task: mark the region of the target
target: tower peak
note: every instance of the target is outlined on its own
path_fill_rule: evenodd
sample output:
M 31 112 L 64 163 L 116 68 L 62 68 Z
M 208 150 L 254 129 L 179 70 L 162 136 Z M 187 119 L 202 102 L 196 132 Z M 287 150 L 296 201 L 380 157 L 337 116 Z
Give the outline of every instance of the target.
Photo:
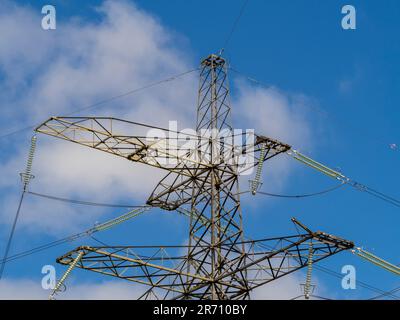
M 225 59 L 218 55 L 214 54 L 211 54 L 201 61 L 201 65 L 204 66 L 222 66 L 226 63 Z

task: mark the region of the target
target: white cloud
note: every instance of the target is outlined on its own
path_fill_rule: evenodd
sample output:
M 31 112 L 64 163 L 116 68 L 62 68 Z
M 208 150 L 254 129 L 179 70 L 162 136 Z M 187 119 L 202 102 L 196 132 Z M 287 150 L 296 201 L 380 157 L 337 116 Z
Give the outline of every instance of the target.
M 294 146 L 299 145 L 306 148 L 312 144 L 311 137 L 311 130 L 306 116 L 307 112 L 307 100 L 305 96 L 286 94 L 274 87 L 267 88 L 257 87 L 251 87 L 240 79 L 236 84 L 238 90 L 238 98 L 235 102 L 235 110 L 240 112 L 240 116 L 244 117 L 243 121 L 247 127 L 253 128 L 259 133 L 279 140 Z
M 300 284 L 301 282 L 300 278 L 292 274 L 271 282 L 254 290 L 251 295 L 252 299 L 263 300 L 288 300 L 298 296 L 301 294 Z
M 265 300 L 279 300 L 304 299 L 304 287 L 300 285 L 305 283 L 305 272 L 297 272 L 285 276 L 269 283 L 254 290 L 251 295 L 252 299 Z M 310 299 L 320 299 L 317 297 L 323 297 L 325 298 L 330 296 L 328 291 L 320 280 L 313 273 L 311 283 L 314 287 L 314 288 L 311 294 Z
M 98 10 L 103 16 L 101 22 L 94 23 L 75 20 L 65 23 L 59 23 L 57 30 L 53 32 L 44 32 L 37 23 L 36 12 L 27 8 L 10 6 L 0 24 L 0 33 L 8 36 L 1 38 L 0 66 L 6 80 L 10 80 L 18 74 L 20 81 L 12 83 L 18 84 L 22 81 L 27 81 L 30 75 L 29 86 L 25 87 L 24 94 L 15 99 L 13 109 L 20 114 L 18 121 L 25 115 L 30 121 L 42 121 L 44 116 L 68 112 L 103 98 L 123 92 L 189 69 L 188 59 L 183 54 L 184 50 L 178 50 L 180 39 L 167 30 L 148 14 L 141 11 L 132 4 L 124 1 L 105 1 Z M 175 84 L 153 89 L 151 97 L 144 95 L 133 101 L 121 100 L 115 103 L 132 116 L 140 115 L 139 110 L 147 115 L 152 115 L 153 120 L 162 120 L 162 109 L 171 109 L 163 113 L 169 114 L 173 108 L 186 107 L 186 103 L 190 98 L 190 81 L 179 82 L 183 90 L 171 90 Z
M 6 1 L 1 3 L 0 18 L 0 99 L 6 127 L 42 122 L 52 115 L 63 115 L 90 104 L 194 68 L 189 51 L 182 37 L 162 25 L 156 18 L 138 8 L 130 2 L 107 0 L 98 9 L 102 16 L 99 22 L 89 22 L 74 18 L 67 22 L 58 23 L 56 31 L 46 32 L 41 29 L 37 13 L 27 7 L 18 6 Z M 164 172 L 106 154 L 48 137 L 39 136 L 34 166 L 35 179 L 32 183 L 32 190 L 60 196 L 105 202 L 127 201 L 142 205 Z M 276 89 L 264 89 L 251 87 L 240 81 L 234 84 L 234 90 L 238 90 L 238 98 L 233 104 L 235 118 L 248 128 L 255 128 L 257 132 L 305 148 L 311 147 L 311 130 L 305 114 L 304 99 L 298 96 L 288 95 Z M 167 127 L 169 120 L 178 120 L 180 129 L 194 125 L 198 75 L 194 74 L 152 88 L 79 114 L 112 116 Z M 58 234 L 61 229 L 65 232 L 75 230 L 78 225 L 93 223 L 104 211 L 85 208 L 85 215 L 80 208 L 28 198 L 23 207 L 30 213 L 21 217 L 19 225 L 36 232 Z M 1 213 L 2 223 L 8 223 L 15 209 L 17 175 L 24 167 L 28 143 L 14 136 L 12 141 L 16 147 L 3 152 L 0 165 L 0 187 L 8 197 L 3 203 Z M 98 286 L 87 284 L 87 291 L 98 292 L 95 296 L 84 296 L 83 284 L 72 287 L 77 297 L 88 298 L 131 296 L 131 287 L 109 282 Z M 26 280 L 3 281 L 0 297 L 7 295 L 24 298 L 30 295 L 42 298 L 48 296 L 36 284 Z M 290 172 L 290 165 L 284 161 L 272 161 L 273 170 L 267 170 L 266 179 L 277 188 L 282 188 Z M 294 288 L 292 282 L 288 281 L 287 287 Z
M 28 8 L 10 6 L 6 20 L 0 22 L 0 29 L 8 34 L 13 45 L 0 51 L 0 66 L 6 79 L 13 79 L 15 70 L 21 70 L 17 80 L 13 80 L 14 85 L 24 89 L 25 94 L 18 97 L 10 96 L 6 106 L 18 121 L 43 121 L 51 115 L 62 115 L 94 102 L 193 68 L 177 45 L 179 38 L 167 30 L 151 16 L 127 2 L 106 1 L 98 10 L 103 16 L 101 22 L 96 24 L 73 20 L 65 24 L 59 23 L 55 33 L 45 32 L 36 26 L 35 13 Z M 139 204 L 144 203 L 158 180 L 166 173 L 78 146 L 39 135 L 34 167 L 36 179 L 31 183 L 34 189 L 53 194 L 90 199 L 104 202 L 126 198 Z M 115 101 L 96 113 L 115 116 L 153 124 L 166 126 L 169 120 L 179 120 L 180 125 L 190 125 L 192 120 L 188 115 L 194 111 L 197 79 L 190 75 L 182 79 L 165 83 L 146 92 Z M 62 205 L 49 206 L 41 202 L 28 200 L 24 207 L 30 208 L 32 215 L 20 220 L 21 225 L 37 225 L 38 231 L 53 230 L 55 234 L 62 228 L 93 220 L 93 214 L 82 215 L 80 210 Z M 28 145 L 24 144 L 14 155 L 9 155 L 9 160 L 0 165 L 4 178 L 0 184 L 4 188 L 14 186 L 18 173 L 23 169 Z M 9 215 L 13 207 L 11 203 L 2 210 L 2 215 Z M 21 81 L 28 76 L 32 77 L 29 87 L 22 86 Z M 32 73 L 31 65 L 45 66 L 40 72 Z M 18 37 L 19 33 L 28 34 L 27 30 L 34 30 L 29 37 Z M 33 58 L 28 52 L 35 52 L 38 47 L 41 53 Z M 90 115 L 95 111 L 89 110 L 83 114 Z M 11 40 L 14 36 L 20 40 L 16 42 Z M 8 84 L 1 82 L 2 89 Z
M 275 139 L 288 144 L 296 148 L 300 147 L 303 150 L 309 150 L 313 147 L 312 132 L 307 117 L 309 101 L 305 96 L 287 94 L 273 87 L 268 88 L 256 87 L 251 87 L 241 79 L 235 83 L 238 90 L 238 97 L 234 105 L 235 111 L 240 117 L 247 128 L 255 129 L 256 133 Z M 277 158 L 273 158 L 266 163 L 263 172 L 263 180 L 268 182 L 268 189 L 278 192 L 284 187 L 292 170 L 292 161 L 284 155 L 281 155 Z M 248 180 L 247 176 L 242 180 Z
M 58 300 L 114 300 L 133 300 L 138 298 L 143 292 L 144 288 L 140 285 L 122 281 L 109 280 L 97 283 L 70 283 L 71 281 L 67 282 L 67 291 L 58 293 L 55 298 Z M 5 278 L 0 283 L 0 300 L 10 299 L 19 300 L 47 300 L 52 290 L 45 290 L 42 288 L 40 280 L 35 281 L 28 279 L 9 279 Z
M 65 23 L 59 23 L 55 33 L 42 31 L 36 24 L 35 13 L 27 7 L 10 6 L 6 20 L 0 20 L 0 30 L 7 31 L 11 45 L 0 51 L 0 65 L 7 80 L 13 78 L 13 70 L 20 70 L 19 81 L 12 81 L 17 84 L 30 76 L 30 86 L 16 85 L 24 89 L 26 94 L 17 97 L 10 97 L 6 106 L 18 121 L 30 120 L 43 121 L 51 115 L 61 115 L 104 98 L 193 68 L 183 48 L 175 43 L 181 38 L 164 27 L 153 17 L 130 3 L 123 1 L 105 1 L 98 10 L 102 15 L 102 21 L 94 23 L 74 19 Z M 37 151 L 34 166 L 36 178 L 32 185 L 35 190 L 63 196 L 105 201 L 125 199 L 143 203 L 164 172 L 75 145 L 39 135 Z M 239 97 L 233 104 L 235 117 L 248 128 L 254 128 L 260 133 L 286 142 L 305 147 L 310 145 L 310 129 L 304 114 L 303 100 L 285 94 L 274 88 L 268 89 L 254 88 L 239 80 L 235 85 Z M 169 120 L 178 120 L 180 129 L 193 125 L 196 100 L 197 80 L 195 74 L 163 84 L 141 93 L 117 100 L 103 108 L 81 113 L 86 115 L 97 114 L 114 116 L 166 127 Z M 21 225 L 37 224 L 37 231 L 52 230 L 58 233 L 58 227 L 72 226 L 74 222 L 91 222 L 93 214 L 82 215 L 80 210 L 59 205 L 53 206 L 30 201 L 32 219 L 21 219 Z M 5 178 L 0 184 L 4 188 L 14 187 L 17 175 L 24 166 L 28 146 L 26 141 L 0 165 L 0 171 Z M 277 190 L 283 187 L 290 171 L 288 160 L 281 156 L 279 161 L 274 160 L 269 163 L 265 179 Z M 26 30 L 33 30 L 29 37 L 25 36 L 15 42 L 10 40 L 20 34 L 27 34 Z M 39 72 L 32 72 L 32 65 L 47 66 Z M 7 215 L 12 211 L 12 206 L 6 206 L 2 212 Z M 47 214 L 56 218 L 43 219 Z M 0 86 L 4 89 L 5 84 L 1 81 Z M 35 47 L 41 52 L 37 56 Z

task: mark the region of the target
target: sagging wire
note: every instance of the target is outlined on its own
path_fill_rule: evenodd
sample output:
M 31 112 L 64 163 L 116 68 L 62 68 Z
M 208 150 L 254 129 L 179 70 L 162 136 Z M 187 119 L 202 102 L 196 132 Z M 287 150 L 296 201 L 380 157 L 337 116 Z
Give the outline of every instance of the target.
M 341 173 L 326 166 L 302 154 L 296 150 L 291 149 L 286 153 L 291 156 L 296 160 L 324 174 L 330 177 L 340 181 L 345 184 L 347 184 L 360 191 L 365 192 L 373 196 L 382 200 L 398 207 L 400 207 L 400 200 L 394 198 L 353 180 L 347 177 Z
M 283 194 L 278 194 L 270 193 L 262 191 L 259 191 L 258 194 L 265 195 L 273 197 L 288 198 L 303 198 L 316 196 L 325 194 L 336 190 L 344 186 L 346 184 L 343 182 L 339 183 L 341 184 L 336 185 L 333 187 L 316 192 L 312 193 L 304 194 L 293 195 Z
M 133 218 L 137 217 L 150 209 L 150 207 L 146 206 L 142 206 L 141 208 L 135 209 L 131 211 L 113 219 L 107 221 L 103 223 L 97 224 L 93 227 L 88 229 L 85 231 L 51 242 L 11 256 L 6 259 L 1 260 L 1 264 L 2 263 L 13 261 L 51 248 L 65 243 L 75 241 L 78 239 L 86 237 L 92 237 L 93 234 L 97 232 L 103 231 L 110 228 L 122 223 Z
M 20 174 L 22 182 L 22 191 L 20 199 L 18 204 L 17 211 L 15 216 L 7 243 L 4 255 L 1 263 L 0 270 L 0 281 L 2 277 L 5 269 L 6 263 L 11 246 L 17 224 L 19 217 L 23 201 L 28 188 L 30 182 L 34 177 L 32 174 L 32 168 L 34 156 L 36 148 L 37 139 L 35 134 L 31 139 L 31 143 L 27 161 L 25 171 Z
M 345 185 L 344 181 L 339 184 L 334 186 L 327 189 L 326 189 L 312 193 L 302 194 L 293 195 L 287 194 L 279 194 L 271 193 L 263 191 L 257 191 L 257 194 L 262 195 L 270 196 L 272 197 L 287 198 L 291 198 L 295 199 L 302 198 L 311 197 L 325 194 L 336 190 L 344 186 Z M 240 195 L 248 193 L 251 193 L 251 190 L 247 190 L 234 194 L 235 195 Z
M 101 203 L 86 201 L 74 199 L 64 198 L 46 194 L 29 191 L 26 192 L 29 194 L 38 197 L 45 198 L 51 200 L 70 203 L 81 205 L 92 206 L 100 207 L 121 208 L 134 208 L 141 207 L 143 206 L 124 204 L 119 204 Z
M 258 162 L 255 176 L 253 180 L 249 180 L 250 186 L 250 191 L 253 196 L 258 193 L 264 195 L 276 197 L 289 198 L 301 198 L 314 196 L 324 194 L 335 190 L 341 187 L 350 181 L 346 177 L 337 171 L 333 170 L 322 164 L 317 162 L 306 156 L 301 154 L 295 150 L 291 150 L 286 153 L 293 156 L 297 160 L 331 177 L 341 181 L 341 183 L 331 188 L 313 193 L 307 194 L 293 195 L 289 195 L 269 193 L 264 191 L 259 191 L 259 189 L 262 185 L 261 178 L 262 170 L 264 161 L 263 160 L 265 155 L 266 145 L 262 143 L 260 150 L 259 162 Z

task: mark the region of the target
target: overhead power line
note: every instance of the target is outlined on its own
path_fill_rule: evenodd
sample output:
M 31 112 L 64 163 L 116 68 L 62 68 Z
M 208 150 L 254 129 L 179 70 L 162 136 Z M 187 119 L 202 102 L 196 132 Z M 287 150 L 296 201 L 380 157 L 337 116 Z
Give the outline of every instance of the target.
M 272 88 L 273 86 L 257 79 L 242 72 L 231 66 L 228 68 L 235 73 L 241 76 L 250 82 L 254 83 L 258 86 L 268 89 Z M 396 151 L 400 150 L 399 143 L 393 143 L 393 141 L 387 141 L 389 140 L 382 137 L 378 137 L 374 134 L 369 137 L 369 139 L 380 143 L 388 147 L 391 151 Z M 338 121 L 342 123 L 348 119 L 342 118 L 339 119 L 331 113 L 327 112 L 327 111 L 311 105 L 308 107 L 317 113 L 332 120 Z M 356 132 L 364 138 L 367 130 L 362 129 L 358 129 L 353 126 L 349 123 L 347 123 L 346 126 L 351 129 L 351 132 Z
M 315 295 L 310 294 L 309 297 L 313 297 L 318 299 L 321 300 L 333 300 L 329 298 L 328 298 Z M 298 300 L 300 298 L 304 298 L 304 295 L 301 295 L 297 296 L 289 300 Z
M 377 299 L 383 298 L 387 296 L 390 296 L 400 291 L 400 287 L 397 287 L 389 291 L 387 291 L 371 298 L 367 300 L 379 300 Z
M 44 198 L 51 200 L 81 205 L 92 206 L 102 207 L 121 208 L 134 208 L 143 207 L 141 206 L 125 204 L 119 204 L 101 203 L 88 201 L 84 201 L 75 199 L 71 199 L 53 196 L 51 195 L 40 193 L 28 191 L 27 193 L 34 196 Z
M 340 173 L 325 166 L 293 150 L 294 154 L 294 158 L 307 165 L 322 172 L 323 173 L 329 176 L 345 182 L 345 183 L 350 185 L 354 187 L 358 190 L 369 194 L 377 198 L 395 206 L 400 208 L 400 200 L 369 187 L 363 184 L 359 183 L 344 176 Z M 243 76 L 250 81 L 255 83 L 263 87 L 267 88 L 271 88 L 272 86 L 263 83 L 231 67 L 230 66 L 230 70 L 231 70 Z M 307 195 L 282 195 L 274 194 L 263 192 L 258 192 L 261 194 L 277 197 L 294 198 L 300 198 L 310 196 L 318 195 L 319 193 Z M 331 190 L 321 191 L 320 195 L 321 194 L 332 191 Z M 314 109 L 321 113 L 327 114 L 326 112 L 322 112 L 318 109 Z M 341 188 L 341 185 L 337 186 Z
M 151 290 L 161 288 L 167 291 L 164 297 L 183 298 L 204 298 L 209 299 L 248 298 L 249 291 L 306 266 L 307 260 L 302 258 L 308 240 L 317 239 L 320 244 L 312 247 L 312 254 L 318 257 L 317 261 L 354 247 L 353 242 L 321 232 L 313 232 L 302 224 L 294 220 L 308 234 L 279 237 L 254 241 L 250 244 L 256 248 L 257 243 L 270 243 L 273 249 L 256 252 L 243 244 L 237 235 L 243 234 L 240 200 L 232 191 L 239 193 L 238 163 L 228 171 L 225 162 L 221 164 L 218 157 L 196 164 L 195 171 L 201 170 L 199 175 L 193 175 L 193 166 L 187 164 L 187 157 L 179 157 L 179 163 L 184 165 L 176 173 L 174 168 L 162 167 L 171 173 L 181 175 L 183 179 L 162 180 L 147 202 L 149 206 L 165 209 L 170 211 L 178 210 L 181 205 L 191 201 L 189 232 L 190 236 L 187 255 L 169 256 L 167 262 L 171 267 L 165 268 L 165 255 L 152 255 L 150 272 L 148 262 L 137 258 L 135 265 L 129 264 L 128 269 L 114 268 L 132 260 L 127 256 L 119 255 L 120 248 L 107 246 L 105 251 L 97 248 L 75 249 L 63 256 L 58 262 L 70 266 L 61 281 L 61 284 L 80 258 L 79 266 L 84 269 L 111 275 L 115 277 L 129 280 L 127 273 L 134 274 L 134 278 L 142 277 L 140 281 L 151 286 Z M 155 166 L 153 159 L 149 157 L 152 145 L 141 141 L 142 136 L 132 135 L 132 130 L 126 127 L 126 134 L 113 135 L 113 121 L 134 124 L 126 120 L 103 117 L 70 117 L 68 121 L 61 117 L 48 119 L 37 131 L 76 143 L 118 155 L 122 155 L 128 160 Z M 200 84 L 198 98 L 196 130 L 211 129 L 232 128 L 232 124 L 227 120 L 230 110 L 226 72 L 225 59 L 213 54 L 201 61 Z M 264 143 L 267 147 L 265 154 L 258 149 L 254 158 L 262 162 L 292 149 L 288 144 L 263 136 L 257 136 L 259 143 Z M 122 217 L 114 221 L 96 226 L 83 234 L 85 236 L 125 221 L 128 217 Z M 308 159 L 310 165 L 335 178 L 336 172 Z M 198 146 L 198 152 L 203 144 L 212 148 L 221 143 L 215 137 Z M 256 281 L 247 277 L 248 272 L 254 272 L 255 268 L 262 272 Z M 218 249 L 230 252 L 228 265 L 218 253 Z M 185 267 L 189 264 L 198 266 L 193 274 Z M 225 215 L 221 221 L 221 212 L 235 212 L 232 216 Z M 200 250 L 206 255 L 192 257 L 193 253 Z M 80 136 L 79 132 L 90 132 L 83 141 Z M 306 157 L 296 153 L 296 157 L 306 163 Z M 147 248 L 157 248 L 158 252 L 165 250 L 165 245 Z M 112 259 L 113 264 L 104 264 L 105 259 Z M 242 286 L 235 286 L 237 279 L 241 280 Z M 99 125 L 104 129 L 96 130 L 93 125 Z M 94 254 L 88 255 L 82 251 L 89 251 Z M 125 144 L 128 141 L 131 145 L 128 149 Z M 273 264 L 277 264 L 280 268 L 272 268 Z M 58 128 L 53 132 L 45 129 Z M 162 279 L 158 278 L 160 273 L 164 273 Z M 221 206 L 214 206 L 216 200 Z M 243 255 L 247 261 L 243 264 Z M 103 124 L 106 119 L 111 121 Z M 73 199 L 60 198 L 68 201 Z M 218 284 L 215 279 L 221 280 Z
M 28 186 L 32 178 L 35 178 L 32 174 L 32 167 L 34 155 L 36 147 L 36 136 L 33 136 L 31 140 L 31 144 L 27 162 L 25 171 L 20 174 L 23 186 L 22 185 L 22 190 L 21 194 L 16 213 L 14 218 L 9 237 L 7 241 L 6 247 L 3 259 L 3 261 L 0 266 L 0 281 L 4 272 L 6 261 L 8 257 L 9 251 L 11 247 L 18 220 L 19 218 L 22 205 Z
M 342 182 L 342 183 L 339 184 L 334 186 L 327 189 L 323 189 L 323 190 L 312 193 L 300 194 L 279 194 L 262 191 L 257 191 L 256 195 L 257 194 L 259 194 L 273 197 L 288 198 L 292 198 L 296 199 L 300 198 L 311 197 L 325 194 L 331 192 L 332 192 L 344 186 L 346 184 Z M 236 195 L 251 193 L 253 194 L 253 190 L 247 190 L 237 193 Z
M 220 55 L 222 55 L 227 47 L 235 31 L 244 12 L 249 1 L 250 0 L 244 0 L 244 1 L 241 7 L 238 15 L 235 20 L 229 33 L 227 37 L 223 46 L 220 51 Z
M 400 267 L 397 266 L 373 254 L 359 247 L 352 249 L 352 253 L 367 261 L 376 265 L 384 269 L 397 275 L 400 275 Z
M 84 111 L 95 108 L 102 105 L 142 91 L 156 86 L 166 82 L 169 82 L 196 71 L 200 68 L 196 68 L 191 70 L 180 73 L 158 81 L 150 83 L 144 86 L 133 89 L 128 91 L 94 103 L 78 109 L 66 114 L 67 116 L 75 114 Z M 31 125 L 17 129 L 13 131 L 0 135 L 0 139 L 2 139 L 27 130 L 33 129 L 38 126 L 36 125 Z
M 30 191 L 27 191 L 27 194 L 37 197 L 44 198 L 50 200 L 69 203 L 80 205 L 101 207 L 120 208 L 132 208 L 143 207 L 141 206 L 134 205 L 128 204 L 121 204 L 103 203 L 88 201 L 67 198 L 55 196 L 47 194 Z M 328 193 L 334 191 L 345 185 L 342 183 L 336 186 L 313 193 L 293 195 L 282 194 L 278 194 L 259 191 L 257 193 L 264 195 L 275 197 L 290 198 L 300 198 L 316 196 Z M 240 192 L 240 194 L 250 193 L 251 191 L 249 190 L 247 191 Z
M 245 78 L 250 82 L 252 82 L 260 86 L 261 87 L 263 87 L 267 89 L 274 87 L 271 85 L 265 84 L 265 83 L 258 80 L 246 74 L 241 72 L 231 66 L 229 66 L 229 69 L 232 71 Z
M 367 186 L 356 183 L 356 187 L 359 187 L 360 191 L 366 192 L 367 193 L 375 197 L 393 205 L 400 207 L 400 200 L 397 199 L 382 193 L 375 190 Z
M 365 192 L 379 199 L 396 206 L 400 208 L 400 200 L 373 189 L 350 178 L 338 171 L 334 170 L 323 164 L 314 160 L 311 158 L 302 154 L 296 150 L 292 149 L 286 153 L 294 158 L 294 159 L 307 166 L 320 172 L 329 177 L 351 186 L 360 191 Z
M 8 257 L 6 260 L 0 260 L 0 263 L 10 262 L 16 260 L 41 252 L 63 244 L 68 242 L 72 242 L 84 237 L 89 237 L 102 245 L 106 245 L 106 244 L 93 236 L 93 232 L 90 232 L 91 228 L 86 231 L 71 235 L 64 238 L 53 241 Z M 396 300 L 400 299 L 400 297 L 393 294 L 400 291 L 400 287 L 387 292 L 364 282 L 356 279 L 356 283 L 362 287 L 374 292 L 379 293 L 379 295 L 369 299 L 373 300 L 378 299 L 382 297 L 389 297 Z M 343 278 L 343 275 L 325 267 L 314 265 L 314 268 L 329 275 L 339 278 Z M 40 194 L 40 196 L 48 197 L 53 200 L 58 199 L 63 199 L 62 201 L 66 200 L 65 198 L 61 198 Z M 85 201 L 77 204 L 92 205 L 92 204 L 99 205 L 105 205 L 103 204 L 96 204 L 92 202 Z M 140 208 L 146 206 L 130 205 L 125 206 L 131 208 L 135 207 Z M 104 204 L 107 206 L 115 206 L 122 207 L 125 205 L 120 205 Z M 38 195 L 38 193 L 28 192 L 27 193 Z M 295 298 L 303 297 L 304 295 L 299 296 Z M 251 191 L 245 191 L 248 193 Z M 76 200 L 72 200 L 75 203 Z M 71 199 L 66 199 L 69 201 Z M 315 193 L 316 195 L 319 193 Z
M 0 261 L 3 264 L 32 255 L 36 253 L 44 251 L 51 248 L 65 243 L 74 241 L 78 239 L 90 236 L 97 232 L 103 231 L 136 217 L 142 214 L 151 208 L 147 206 L 136 206 L 137 208 L 116 218 L 112 219 L 100 224 L 98 224 L 82 232 L 71 235 L 39 246 L 19 253 L 13 255 L 5 258 Z
M 0 135 L 0 139 L 6 138 L 15 134 L 20 133 L 25 131 L 30 130 L 35 128 L 35 125 L 29 125 L 31 126 L 22 127 L 24 128 L 17 129 L 8 133 L 6 133 L 2 135 Z
M 359 280 L 355 280 L 357 285 L 361 286 L 362 287 L 371 291 L 373 291 L 382 295 L 390 297 L 393 299 L 398 300 L 400 299 L 400 297 L 387 292 L 369 284 Z M 315 265 L 314 268 L 320 271 L 330 275 L 334 277 L 342 279 L 343 278 L 343 274 L 341 274 L 330 269 L 319 265 Z
M 341 183 L 333 187 L 320 191 L 312 193 L 304 194 L 291 195 L 285 194 L 278 194 L 270 193 L 262 191 L 259 191 L 256 193 L 260 194 L 274 197 L 289 198 L 296 198 L 294 199 L 302 198 L 311 197 L 325 194 L 336 190 L 344 186 L 345 184 L 343 183 Z
M 400 297 L 398 296 L 397 296 L 390 292 L 387 292 L 360 280 L 356 279 L 356 284 L 368 290 L 378 293 L 382 296 L 386 296 L 399 301 Z M 326 267 L 321 266 L 317 264 L 313 264 L 313 268 L 318 270 L 331 276 L 341 279 L 343 279 L 343 274 L 341 274 L 337 272 Z M 272 250 L 275 249 L 269 245 L 263 244 L 259 246 L 262 247 Z M 302 298 L 305 295 L 301 295 Z M 397 291 L 400 291 L 400 287 L 399 290 Z

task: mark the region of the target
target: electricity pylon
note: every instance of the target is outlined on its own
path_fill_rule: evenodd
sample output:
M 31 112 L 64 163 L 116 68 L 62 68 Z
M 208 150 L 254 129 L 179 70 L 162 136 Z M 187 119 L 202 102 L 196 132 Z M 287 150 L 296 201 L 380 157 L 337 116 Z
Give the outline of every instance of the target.
M 83 145 L 168 171 L 167 175 L 159 182 L 147 201 L 147 205 L 170 211 L 176 211 L 189 217 L 188 244 L 179 246 L 130 246 L 94 247 L 82 246 L 57 259 L 59 263 L 77 267 L 139 283 L 148 287 L 140 298 L 175 299 L 246 299 L 250 297 L 250 292 L 256 288 L 308 265 L 309 241 L 313 241 L 313 263 L 344 250 L 354 248 L 352 242 L 321 232 L 313 232 L 294 220 L 305 232 L 298 235 L 258 240 L 249 240 L 244 236 L 238 176 L 247 173 L 269 159 L 290 150 L 289 145 L 252 132 L 236 132 L 232 125 L 226 62 L 221 56 L 210 55 L 201 62 L 196 129 L 192 132 L 179 132 L 120 119 L 103 117 L 53 117 L 38 127 L 36 131 Z

